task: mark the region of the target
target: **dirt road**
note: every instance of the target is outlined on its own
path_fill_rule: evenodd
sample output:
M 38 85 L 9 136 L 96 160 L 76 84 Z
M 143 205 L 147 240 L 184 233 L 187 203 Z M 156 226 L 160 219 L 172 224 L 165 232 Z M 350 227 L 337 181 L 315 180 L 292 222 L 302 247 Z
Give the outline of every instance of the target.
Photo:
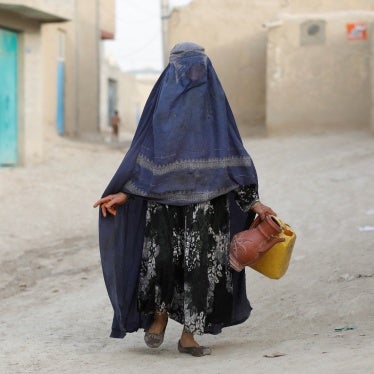
M 0 231 L 0 373 L 191 373 L 224 373 L 231 371 L 239 373 L 372 373 L 374 364 L 374 230 L 374 139 L 366 131 L 266 139 L 247 139 L 245 143 L 258 169 L 261 199 L 276 210 L 279 216 L 293 226 L 298 236 L 290 268 L 285 277 L 278 281 L 268 279 L 247 268 L 247 288 L 249 298 L 255 310 L 247 323 L 227 329 L 219 336 L 203 336 L 200 341 L 213 347 L 213 355 L 198 359 L 178 354 L 176 346 L 181 327 L 170 321 L 162 349 L 150 350 L 144 345 L 142 333 L 130 334 L 124 340 L 108 339 L 112 313 L 101 275 L 97 241 L 97 212 L 91 205 L 98 198 L 123 157 L 125 149 L 56 139 L 47 151 L 48 161 L 41 165 L 28 168 L 0 169 L 1 224 Z

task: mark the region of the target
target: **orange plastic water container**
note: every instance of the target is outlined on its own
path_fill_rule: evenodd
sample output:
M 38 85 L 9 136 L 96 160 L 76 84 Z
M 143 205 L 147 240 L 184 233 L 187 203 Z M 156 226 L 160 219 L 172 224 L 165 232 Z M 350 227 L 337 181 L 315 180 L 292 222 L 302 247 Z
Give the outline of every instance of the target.
M 249 228 L 234 235 L 230 244 L 230 265 L 234 270 L 239 271 L 243 270 L 245 266 L 250 266 L 254 264 L 271 248 L 278 242 L 285 240 L 278 235 L 282 232 L 282 228 L 278 221 L 273 216 L 267 215 L 262 221 L 258 215 Z
M 282 232 L 277 236 L 286 240 L 277 243 L 269 250 L 254 264 L 249 267 L 272 279 L 280 279 L 286 272 L 288 268 L 293 249 L 296 239 L 296 235 L 291 226 L 283 222 L 280 218 L 272 216 L 274 220 L 275 218 L 279 224 L 282 228 Z

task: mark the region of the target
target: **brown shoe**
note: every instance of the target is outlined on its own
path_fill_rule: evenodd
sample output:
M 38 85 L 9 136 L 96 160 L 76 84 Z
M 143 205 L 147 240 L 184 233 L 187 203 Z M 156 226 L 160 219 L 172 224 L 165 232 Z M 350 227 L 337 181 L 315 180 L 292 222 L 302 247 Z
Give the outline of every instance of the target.
M 181 344 L 180 339 L 178 342 L 178 351 L 181 353 L 186 353 L 196 357 L 199 357 L 212 354 L 211 353 L 211 349 L 212 348 L 203 346 L 193 347 L 183 347 Z
M 167 322 L 166 324 L 163 331 L 160 333 L 151 333 L 147 331 L 146 331 L 144 336 L 144 340 L 147 346 L 151 348 L 158 348 L 163 343 L 164 339 L 165 331 L 167 326 Z

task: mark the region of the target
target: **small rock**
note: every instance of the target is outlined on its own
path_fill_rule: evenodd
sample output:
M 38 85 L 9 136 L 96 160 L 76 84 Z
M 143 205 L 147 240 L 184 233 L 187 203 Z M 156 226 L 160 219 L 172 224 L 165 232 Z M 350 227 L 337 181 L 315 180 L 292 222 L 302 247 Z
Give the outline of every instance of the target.
M 354 275 L 348 274 L 344 274 L 340 276 L 340 279 L 346 281 L 351 281 L 355 279 L 356 277 Z
M 270 358 L 274 358 L 283 356 L 287 355 L 284 353 L 278 352 L 274 352 L 276 353 L 268 354 L 267 354 L 262 357 Z

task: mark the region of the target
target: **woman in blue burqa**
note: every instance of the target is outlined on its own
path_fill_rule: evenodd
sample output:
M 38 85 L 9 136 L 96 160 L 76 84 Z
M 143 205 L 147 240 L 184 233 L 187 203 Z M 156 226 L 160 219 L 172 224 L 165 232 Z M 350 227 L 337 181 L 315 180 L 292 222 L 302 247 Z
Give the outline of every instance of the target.
M 251 307 L 246 295 L 245 271 L 235 272 L 229 266 L 229 243 L 234 234 L 247 228 L 255 215 L 275 214 L 272 209 L 259 201 L 256 169 L 243 144 L 225 94 L 210 60 L 204 52 L 204 48 L 194 43 L 180 43 L 171 50 L 169 63 L 150 93 L 130 148 L 99 201 L 94 206 L 100 206 L 99 231 L 100 252 L 105 283 L 114 310 L 111 337 L 120 338 L 141 328 L 145 330 L 144 340 L 149 347 L 156 348 L 162 344 L 169 317 L 182 325 L 181 336 L 177 346 L 180 352 L 198 356 L 210 354 L 212 349 L 198 344 L 194 337 L 204 333 L 219 334 L 223 328 L 244 322 L 250 315 Z

